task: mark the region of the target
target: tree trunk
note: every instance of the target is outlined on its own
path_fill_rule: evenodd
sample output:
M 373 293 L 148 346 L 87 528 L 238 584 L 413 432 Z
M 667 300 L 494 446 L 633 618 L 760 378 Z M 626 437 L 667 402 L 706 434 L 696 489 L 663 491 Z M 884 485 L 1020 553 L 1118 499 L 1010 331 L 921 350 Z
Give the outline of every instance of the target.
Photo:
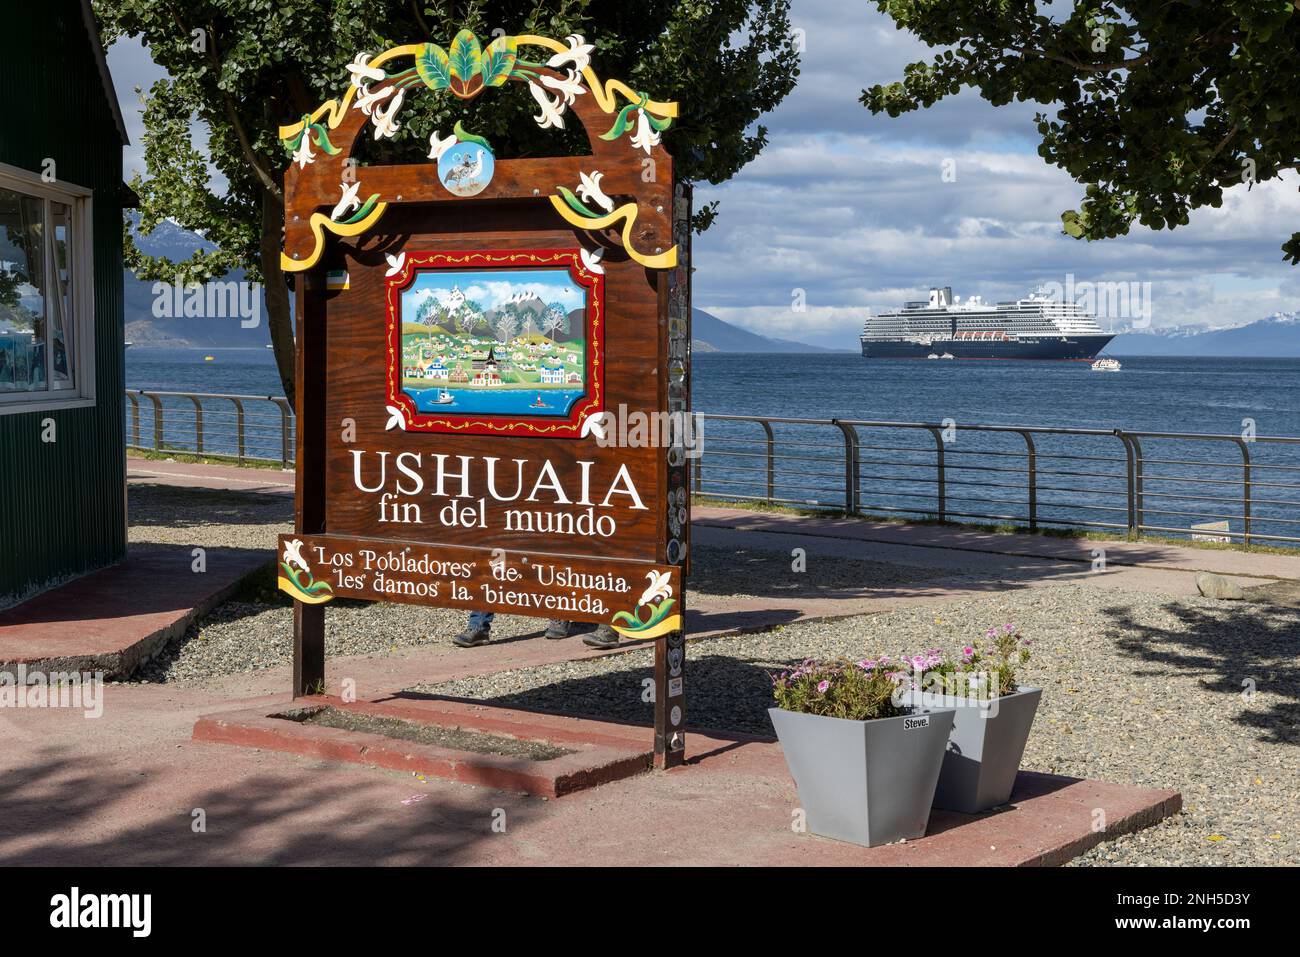
M 288 289 L 285 276 L 280 265 L 283 207 L 270 192 L 263 190 L 261 194 L 262 214 L 260 250 L 260 259 L 267 308 L 270 337 L 284 393 L 291 403 L 296 403 L 295 374 L 295 343 Z

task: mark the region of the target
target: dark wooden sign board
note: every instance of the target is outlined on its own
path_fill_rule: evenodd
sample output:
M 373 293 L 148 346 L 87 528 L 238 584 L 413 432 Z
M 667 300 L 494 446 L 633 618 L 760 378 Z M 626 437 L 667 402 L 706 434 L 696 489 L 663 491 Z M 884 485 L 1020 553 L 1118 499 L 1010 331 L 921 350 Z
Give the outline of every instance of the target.
M 499 37 L 485 45 L 463 30 L 448 47 L 415 43 L 353 61 L 346 94 L 280 131 L 295 160 L 287 173 L 284 269 L 297 276 L 297 446 L 295 534 L 280 537 L 280 587 L 295 598 L 294 694 L 324 690 L 324 603 L 337 596 L 608 623 L 630 640 L 655 640 L 655 764 L 676 765 L 684 758 L 684 573 L 689 547 L 688 429 L 658 427 L 690 413 L 689 191 L 674 185 L 672 162 L 659 141 L 677 108 L 595 75 L 583 38 Z M 529 84 L 543 128 L 576 116 L 589 133 L 590 156 L 498 160 L 488 142 L 461 127 L 431 136 L 428 164 L 363 166 L 351 158 L 362 137 L 392 135 L 406 96 L 449 95 L 470 99 L 511 81 Z

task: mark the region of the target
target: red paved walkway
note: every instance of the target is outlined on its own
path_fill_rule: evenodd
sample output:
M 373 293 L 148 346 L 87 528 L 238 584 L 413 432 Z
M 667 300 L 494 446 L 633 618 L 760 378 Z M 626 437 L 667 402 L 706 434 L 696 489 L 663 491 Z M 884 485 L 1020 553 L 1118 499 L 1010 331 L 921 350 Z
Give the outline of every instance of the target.
M 205 550 L 206 571 L 195 572 L 191 547 L 135 544 L 129 547 L 127 558 L 121 564 L 83 576 L 0 613 L 0 666 L 47 664 L 51 670 L 103 671 L 109 680 L 124 677 L 187 628 L 189 623 L 220 603 L 246 575 L 271 561 L 271 553 L 259 550 L 215 548 Z

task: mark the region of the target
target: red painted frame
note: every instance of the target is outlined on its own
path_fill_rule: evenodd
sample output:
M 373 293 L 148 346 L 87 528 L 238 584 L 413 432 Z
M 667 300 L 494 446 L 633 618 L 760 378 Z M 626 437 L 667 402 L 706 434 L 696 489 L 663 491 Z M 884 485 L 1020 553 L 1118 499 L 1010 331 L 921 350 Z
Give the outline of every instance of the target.
M 587 269 L 581 259 L 581 249 L 553 249 L 489 251 L 407 252 L 401 270 L 386 279 L 388 373 L 387 377 L 387 402 L 403 412 L 408 432 L 490 435 L 538 435 L 580 438 L 583 419 L 604 411 L 604 275 Z M 587 291 L 584 319 L 585 327 L 587 396 L 575 403 L 567 418 L 546 417 L 471 415 L 461 417 L 439 412 L 422 414 L 402 388 L 401 295 L 420 273 L 448 270 L 552 268 L 565 265 L 573 281 Z

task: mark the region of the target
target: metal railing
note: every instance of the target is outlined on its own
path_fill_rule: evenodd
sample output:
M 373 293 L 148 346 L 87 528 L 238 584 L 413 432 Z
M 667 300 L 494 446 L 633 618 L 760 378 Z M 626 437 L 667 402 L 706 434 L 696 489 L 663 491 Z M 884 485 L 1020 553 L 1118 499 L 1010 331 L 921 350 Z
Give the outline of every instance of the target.
M 127 400 L 126 443 L 128 448 L 160 452 L 177 452 L 231 459 L 238 462 L 279 462 L 284 469 L 293 466 L 295 427 L 291 403 L 284 397 L 140 390 L 125 390 Z
M 1291 437 L 964 424 L 701 414 L 704 435 L 695 464 L 695 492 L 714 498 L 830 509 L 856 515 L 871 514 L 918 519 L 1010 523 L 1036 530 L 1043 526 L 1107 529 L 1137 538 L 1147 532 L 1251 542 L 1300 543 L 1300 438 Z
M 704 436 L 694 463 L 696 493 L 714 498 L 808 507 L 903 518 L 1010 523 L 1036 530 L 1042 527 L 1096 528 L 1140 537 L 1148 532 L 1224 538 L 1236 542 L 1300 543 L 1300 438 L 1171 432 L 702 414 Z M 293 466 L 295 427 L 292 406 L 285 397 L 127 390 L 127 447 Z M 1192 528 L 1208 523 L 1226 523 L 1225 528 Z

